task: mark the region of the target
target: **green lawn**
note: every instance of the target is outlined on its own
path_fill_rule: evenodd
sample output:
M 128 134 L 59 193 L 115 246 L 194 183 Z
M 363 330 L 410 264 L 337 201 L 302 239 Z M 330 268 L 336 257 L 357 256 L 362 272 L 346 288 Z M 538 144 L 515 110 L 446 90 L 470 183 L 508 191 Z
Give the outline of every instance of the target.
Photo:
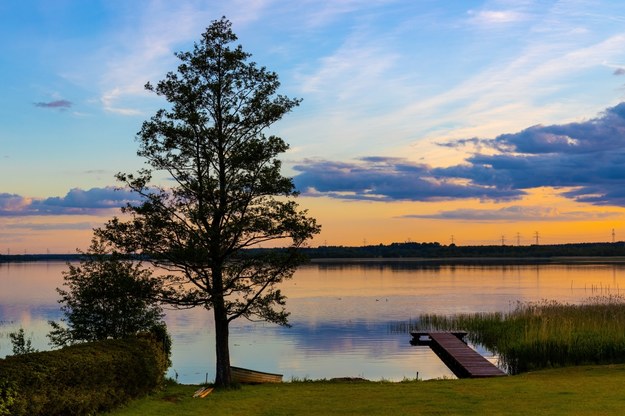
M 111 415 L 197 416 L 238 415 L 379 415 L 608 415 L 625 414 L 625 365 L 575 367 L 542 371 L 513 376 L 490 379 L 439 380 L 398 383 L 376 382 L 302 382 L 273 385 L 244 386 L 238 390 L 214 392 L 204 399 L 195 399 L 191 397 L 197 386 L 174 385 L 155 395 L 132 403 Z

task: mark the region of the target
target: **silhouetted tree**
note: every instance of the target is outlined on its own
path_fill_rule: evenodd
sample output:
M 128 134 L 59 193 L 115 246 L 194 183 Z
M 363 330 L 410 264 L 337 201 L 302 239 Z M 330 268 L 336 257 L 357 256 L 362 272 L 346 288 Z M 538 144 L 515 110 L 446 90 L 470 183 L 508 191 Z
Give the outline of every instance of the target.
M 12 350 L 14 355 L 19 355 L 31 353 L 38 352 L 32 345 L 32 341 L 30 338 L 26 338 L 24 329 L 20 328 L 18 331 L 9 333 L 12 345 Z
M 68 264 L 68 271 L 64 271 L 64 285 L 66 289 L 57 288 L 62 306 L 65 325 L 52 321 L 48 322 L 53 328 L 48 336 L 52 345 L 63 346 L 80 342 L 122 338 L 142 332 L 155 332 L 162 338 L 165 325 L 162 321 L 163 311 L 156 301 L 161 282 L 151 276 L 151 271 L 142 267 L 140 262 L 125 258 L 110 249 L 106 243 L 94 238 L 88 251 L 84 253 L 80 265 Z
M 211 23 L 191 52 L 176 53 L 181 62 L 176 73 L 171 72 L 155 86 L 148 83 L 146 88 L 167 100 L 172 106 L 159 110 L 150 120 L 145 121 L 138 135 L 139 154 L 150 167 L 135 174 L 118 174 L 118 179 L 145 199 L 142 204 L 123 208 L 130 220 L 113 219 L 98 233 L 126 252 L 146 255 L 153 264 L 167 271 L 161 276 L 168 290 L 163 292 L 163 300 L 179 307 L 202 307 L 212 310 L 215 324 L 216 364 L 216 385 L 221 387 L 230 385 L 229 323 L 238 318 L 259 319 L 286 326 L 288 314 L 285 309 L 285 298 L 276 285 L 293 274 L 302 259 L 297 249 L 319 231 L 319 226 L 292 199 L 296 194 L 292 180 L 281 175 L 281 164 L 277 157 L 289 147 L 280 137 L 264 135 L 264 131 L 299 104 L 299 100 L 276 94 L 279 86 L 278 75 L 247 60 L 251 55 L 238 46 L 231 46 L 237 39 L 228 20 L 224 18 Z M 170 187 L 152 186 L 152 171 L 161 171 L 171 178 Z M 284 251 L 254 252 L 245 249 L 270 242 L 284 246 Z

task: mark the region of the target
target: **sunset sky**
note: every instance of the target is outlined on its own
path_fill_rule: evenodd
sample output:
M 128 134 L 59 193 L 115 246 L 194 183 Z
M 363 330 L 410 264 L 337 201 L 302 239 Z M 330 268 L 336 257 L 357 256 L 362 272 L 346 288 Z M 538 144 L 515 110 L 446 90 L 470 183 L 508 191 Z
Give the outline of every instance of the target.
M 304 99 L 301 105 L 270 129 L 292 145 L 283 158 L 285 174 L 292 176 L 301 194 L 297 201 L 324 226 L 312 245 L 357 245 L 404 241 L 454 243 L 461 245 L 502 244 L 543 244 L 625 240 L 625 2 L 618 0 L 502 0 L 498 1 L 382 0 L 242 0 L 238 1 L 20 0 L 0 3 L 0 253 L 64 253 L 87 247 L 93 229 L 118 213 L 118 207 L 133 196 L 114 189 L 116 172 L 133 172 L 142 167 L 134 138 L 142 123 L 167 104 L 142 86 L 159 80 L 179 65 L 173 53 L 190 49 L 209 23 L 225 14 L 252 60 L 279 74 L 282 94 Z

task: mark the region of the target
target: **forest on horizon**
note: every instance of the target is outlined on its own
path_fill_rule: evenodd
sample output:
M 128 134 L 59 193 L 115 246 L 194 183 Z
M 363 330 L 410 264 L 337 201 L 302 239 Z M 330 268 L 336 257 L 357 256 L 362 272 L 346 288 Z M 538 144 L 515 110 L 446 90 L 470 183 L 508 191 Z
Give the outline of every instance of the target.
M 575 243 L 551 245 L 518 245 L 459 246 L 454 244 L 444 245 L 437 242 L 411 242 L 358 246 L 325 246 L 300 248 L 301 253 L 310 259 L 364 259 L 421 258 L 430 260 L 443 259 L 450 261 L 464 259 L 508 259 L 545 260 L 556 257 L 625 257 L 625 241 L 610 243 Z M 79 261 L 83 255 L 79 254 L 0 254 L 0 263 L 15 262 L 54 261 Z M 248 249 L 251 253 L 260 251 L 277 250 L 282 249 L 259 248 L 261 249 Z

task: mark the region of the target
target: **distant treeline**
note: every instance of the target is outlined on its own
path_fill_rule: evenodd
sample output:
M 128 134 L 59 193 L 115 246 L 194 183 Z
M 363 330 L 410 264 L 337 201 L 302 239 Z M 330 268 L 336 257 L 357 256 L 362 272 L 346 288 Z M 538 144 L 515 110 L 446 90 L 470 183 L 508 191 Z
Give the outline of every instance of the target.
M 472 246 L 442 245 L 437 242 L 405 242 L 397 243 L 361 246 L 323 246 L 312 248 L 301 248 L 302 254 L 311 259 L 352 259 L 361 258 L 365 259 L 404 258 L 447 259 L 505 259 L 545 260 L 556 257 L 625 257 L 625 242 L 605 243 L 584 243 L 549 245 L 538 245 L 520 246 L 506 245 Z M 0 255 L 0 262 L 65 261 L 78 261 L 82 258 L 80 254 L 24 254 L 22 255 Z M 281 249 L 252 249 L 248 252 L 269 251 Z
M 61 262 L 78 261 L 82 258 L 82 254 L 10 254 L 4 255 L 0 254 L 0 263 L 17 262 L 35 262 L 40 261 Z
M 398 243 L 363 246 L 357 247 L 333 246 L 322 246 L 314 248 L 304 248 L 302 252 L 312 259 L 319 259 L 324 258 L 331 259 L 344 258 L 348 259 L 359 258 L 424 258 L 428 259 L 447 258 L 451 259 L 466 258 L 527 258 L 578 257 L 610 257 L 625 256 L 625 242 L 605 243 L 589 243 L 546 245 L 515 246 L 511 245 L 472 246 L 442 245 L 436 242 L 428 243 L 404 242 L 406 243 Z

